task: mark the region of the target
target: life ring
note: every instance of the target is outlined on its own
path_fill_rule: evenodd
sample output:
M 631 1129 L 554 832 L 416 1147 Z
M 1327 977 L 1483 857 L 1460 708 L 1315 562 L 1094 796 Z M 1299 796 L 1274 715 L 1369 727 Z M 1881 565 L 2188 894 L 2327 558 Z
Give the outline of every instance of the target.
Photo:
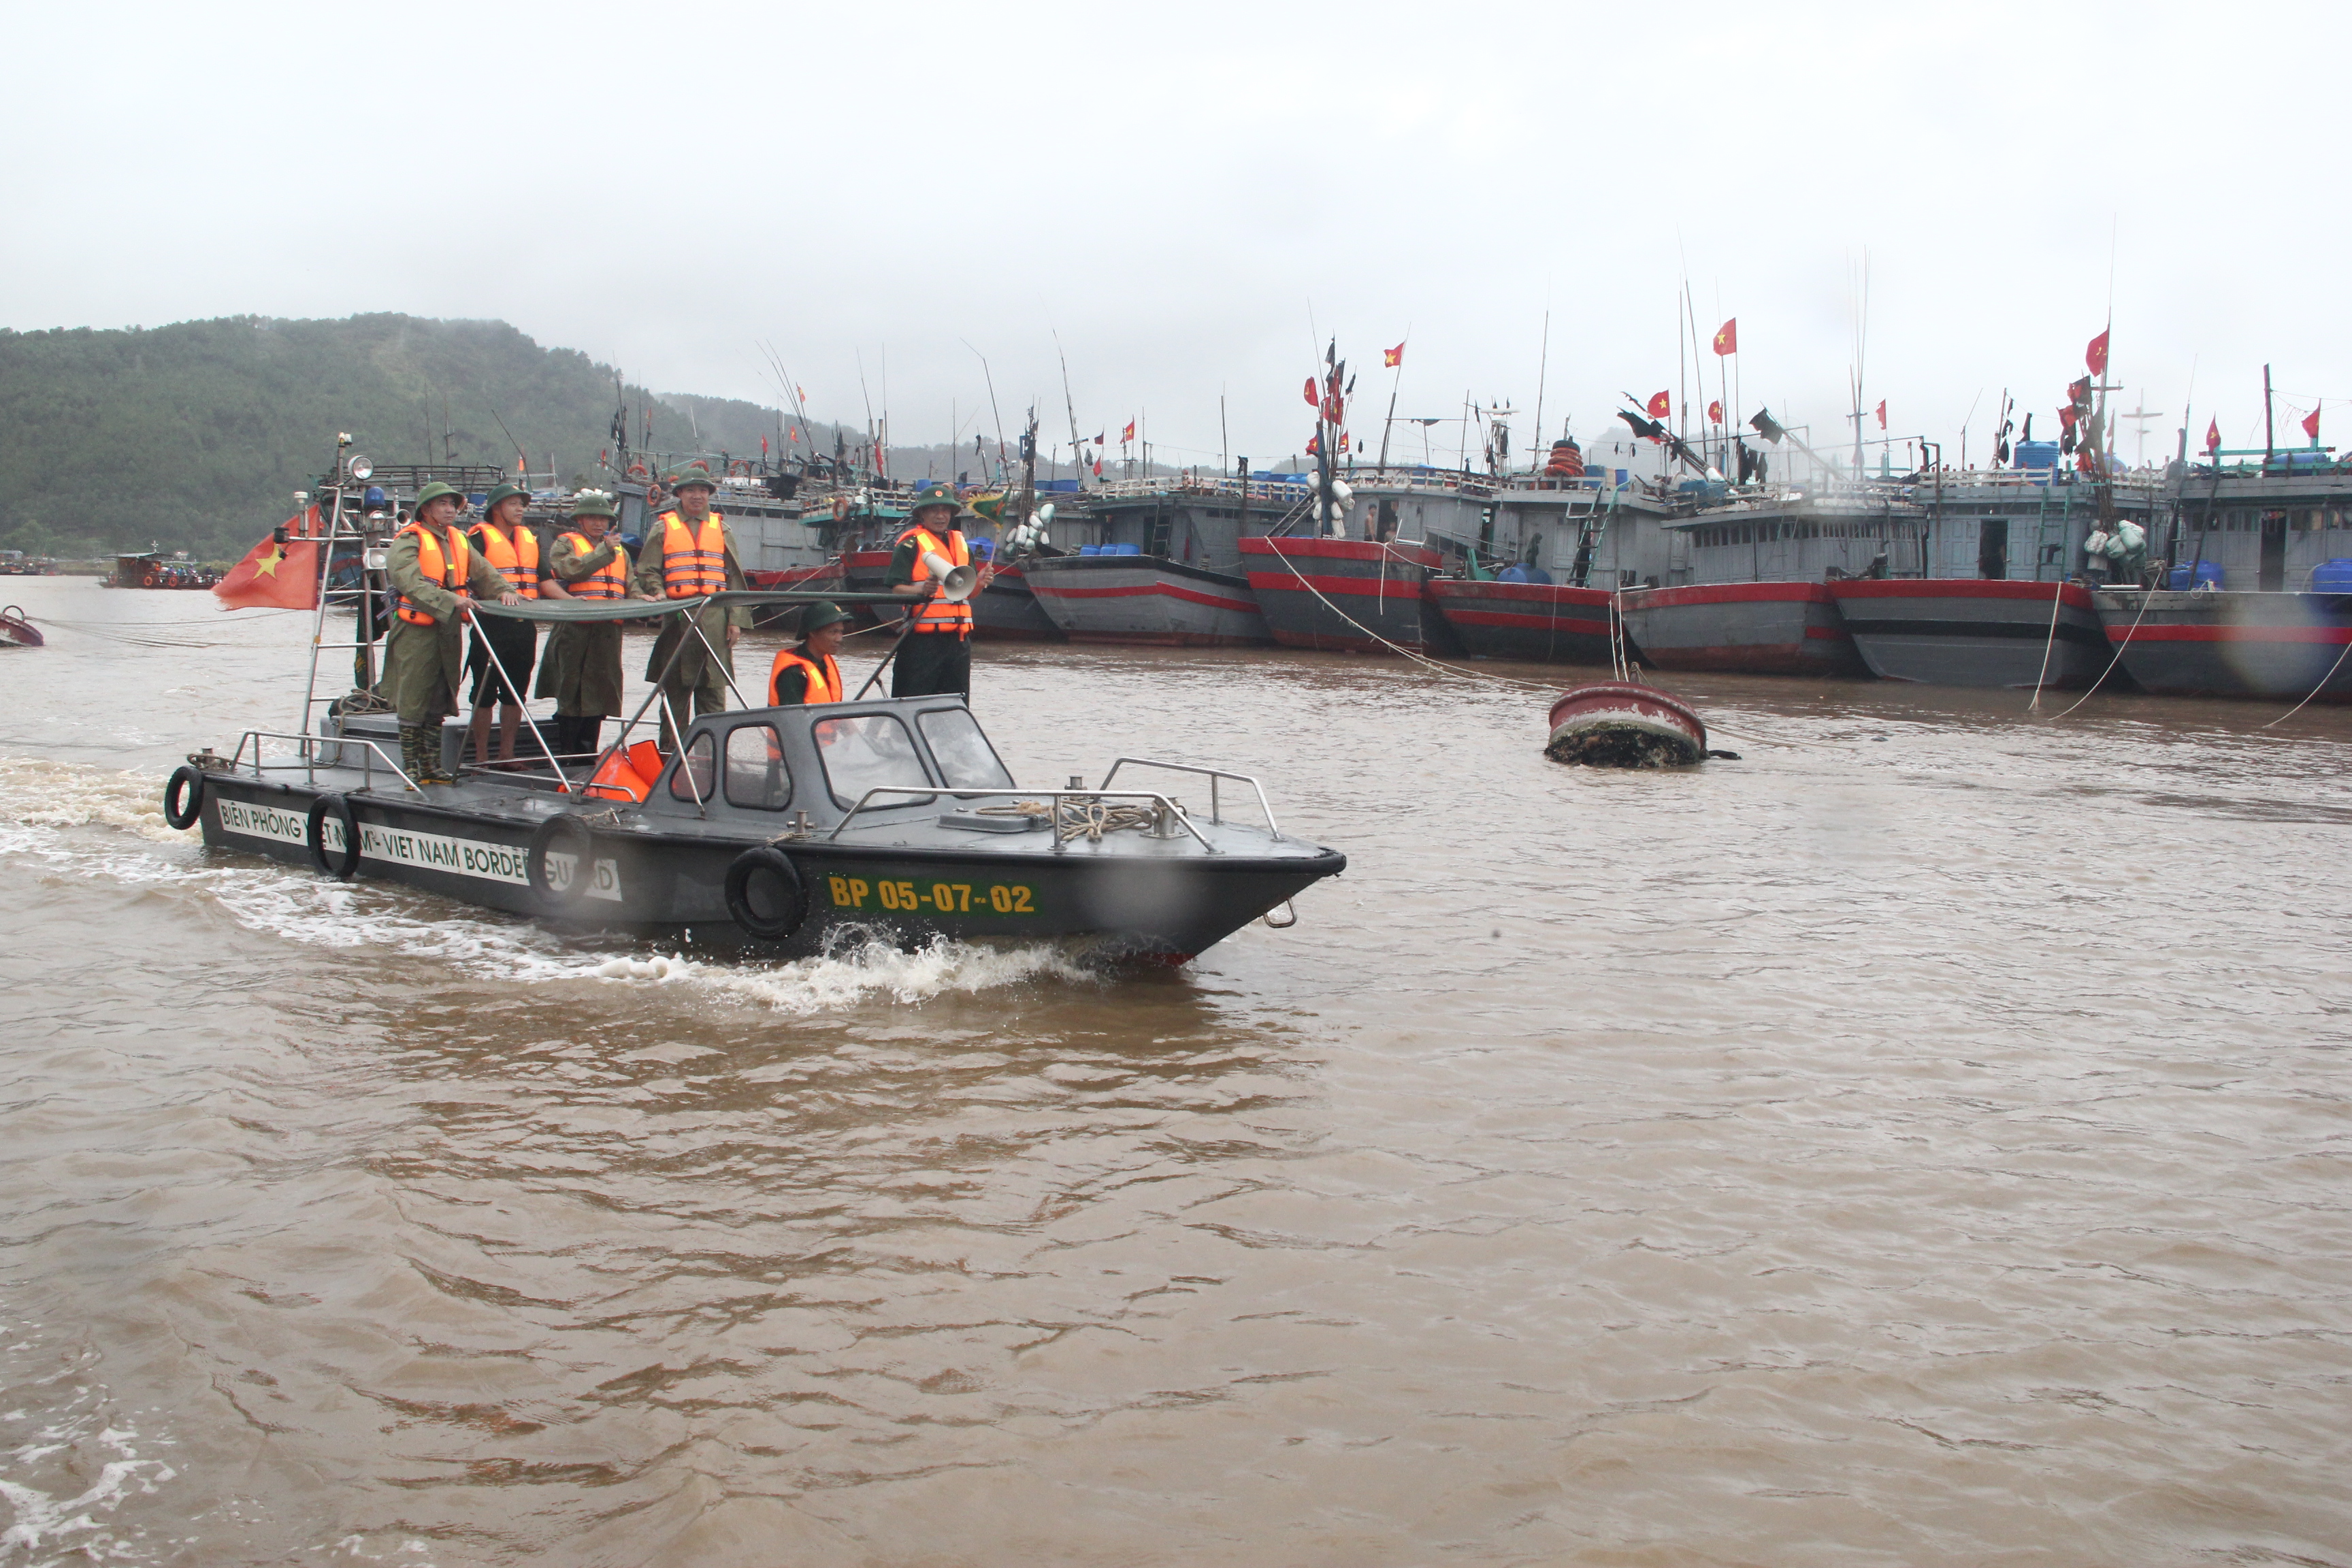
M 526 857 L 526 877 L 544 912 L 560 916 L 573 910 L 584 898 L 593 879 L 593 837 L 587 826 L 574 815 L 563 814 L 549 816 L 533 834 Z M 551 882 L 548 863 L 550 854 L 566 855 L 572 859 L 572 872 L 566 885 L 559 889 Z
M 649 471 L 646 464 L 641 461 L 632 463 L 627 470 L 628 477 L 642 479 L 649 477 Z
M 163 575 L 159 568 L 151 565 L 142 572 L 141 579 L 141 585 L 145 588 L 152 589 L 158 586 Z
M 305 842 L 314 867 L 323 875 L 341 880 L 349 880 L 356 872 L 361 856 L 362 836 L 354 812 L 344 794 L 329 792 L 316 795 L 310 805 L 306 817 Z M 343 846 L 339 856 L 331 858 L 325 844 L 324 825 L 331 812 L 339 820 Z
M 832 502 L 832 516 L 835 521 L 845 521 L 849 515 L 849 504 L 846 497 L 835 496 Z
M 734 459 L 728 464 L 728 473 L 731 476 L 751 476 L 753 468 L 748 459 Z
M 192 765 L 183 764 L 169 776 L 163 798 L 163 810 L 166 821 L 173 829 L 184 830 L 194 825 L 200 816 L 206 784 L 205 773 Z
M 745 850 L 728 867 L 723 892 L 730 917 L 749 934 L 759 941 L 773 942 L 787 940 L 800 929 L 808 913 L 808 893 L 799 872 L 790 858 L 772 846 L 760 846 Z M 754 879 L 761 879 L 755 901 Z

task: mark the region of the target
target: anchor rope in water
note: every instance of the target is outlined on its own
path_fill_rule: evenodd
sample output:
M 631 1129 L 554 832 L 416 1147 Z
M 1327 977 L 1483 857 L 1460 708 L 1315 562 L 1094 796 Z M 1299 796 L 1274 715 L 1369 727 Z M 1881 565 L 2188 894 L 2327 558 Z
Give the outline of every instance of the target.
M 1393 642 L 1367 626 L 1329 600 L 1278 548 L 1272 551 L 1299 582 L 1336 616 L 1383 647 L 1427 668 L 1465 679 L 1481 680 L 1556 694 L 1560 689 L 1557 683 L 1536 682 L 1485 671 L 1468 669 L 1441 661 Z M 1630 660 L 1622 659 L 1613 628 L 1622 624 L 1617 608 L 1622 590 L 1612 590 L 1612 674 L 1622 667 L 1630 672 Z M 1800 742 L 1777 741 L 1710 724 L 1709 731 L 1759 744 L 1796 747 Z M 1628 672 L 1618 677 L 1630 683 L 1634 678 Z M 1391 548 L 1381 541 L 1384 555 Z
M 2153 599 L 2153 590 L 2143 593 L 2143 602 L 2138 615 L 2123 642 L 2113 648 L 2109 664 L 2078 700 L 2066 710 L 2053 716 L 2051 721 L 2054 722 L 2066 717 L 2078 709 L 2094 695 L 2107 677 L 2119 664 L 2123 649 L 2136 634 Z
M 2308 705 L 2333 679 L 2345 662 L 2347 656 L 2352 654 L 2352 641 L 2347 641 L 2328 671 L 2305 697 L 2285 713 L 2258 727 L 2266 730 L 2284 721 Z

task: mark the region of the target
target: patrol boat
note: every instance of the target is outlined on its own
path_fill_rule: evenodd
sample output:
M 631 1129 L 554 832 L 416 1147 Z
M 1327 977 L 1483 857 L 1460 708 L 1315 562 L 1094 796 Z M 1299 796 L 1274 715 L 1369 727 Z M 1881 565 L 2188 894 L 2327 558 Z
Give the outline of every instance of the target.
M 310 865 L 336 879 L 367 875 L 575 931 L 600 931 L 794 955 L 814 952 L 850 927 L 915 943 L 932 939 L 1076 940 L 1097 955 L 1181 963 L 1255 918 L 1273 918 L 1298 891 L 1345 868 L 1344 855 L 1281 833 L 1256 780 L 1220 770 L 1134 757 L 1115 758 L 1098 783 L 1034 790 L 1017 786 L 960 695 L 737 710 L 694 720 L 674 758 L 629 737 L 660 697 L 657 686 L 611 747 L 592 756 L 556 757 L 534 733 L 542 765 L 533 773 L 462 768 L 455 784 L 419 784 L 399 767 L 394 718 L 353 704 L 295 732 L 247 731 L 226 757 L 206 749 L 170 775 L 163 805 L 175 827 L 201 823 L 205 844 Z M 534 601 L 476 610 L 551 623 L 694 614 L 704 606 L 806 602 L 820 595 L 768 591 L 668 601 Z M 1227 816 L 1241 803 L 1255 803 L 1264 826 Z

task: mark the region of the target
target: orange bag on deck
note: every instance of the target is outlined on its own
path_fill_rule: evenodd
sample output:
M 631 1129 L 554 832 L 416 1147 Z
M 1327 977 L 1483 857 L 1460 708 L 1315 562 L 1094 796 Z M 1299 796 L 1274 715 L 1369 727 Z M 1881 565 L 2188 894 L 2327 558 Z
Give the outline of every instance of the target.
M 596 770 L 584 792 L 590 797 L 640 802 L 646 799 L 664 765 L 657 743 L 646 740 L 625 749 L 615 749 Z

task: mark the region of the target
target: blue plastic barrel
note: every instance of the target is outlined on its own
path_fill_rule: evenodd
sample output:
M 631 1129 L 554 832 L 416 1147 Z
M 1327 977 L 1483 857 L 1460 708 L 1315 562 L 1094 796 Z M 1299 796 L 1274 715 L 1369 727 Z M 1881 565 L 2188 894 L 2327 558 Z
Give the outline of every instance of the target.
M 2221 588 L 2224 578 L 2223 569 L 2217 562 L 2202 561 L 2195 563 L 2195 584 L 2218 591 Z M 2171 591 L 2187 591 L 2191 587 L 2190 564 L 2183 563 L 2170 567 L 2166 586 Z M 2352 574 L 2352 562 L 2341 563 Z
M 2310 591 L 2315 593 L 2352 594 L 2352 559 L 2336 558 L 2320 563 L 2312 573 Z
M 1515 563 L 1506 567 L 1496 574 L 1496 581 L 1505 583 L 1522 584 L 1528 582 L 1527 568 L 1523 565 Z
M 1082 556 L 1096 556 L 1101 553 L 1101 546 L 1094 544 L 1087 544 L 1080 547 L 1078 553 Z
M 2058 442 L 2019 442 L 2014 448 L 2013 466 L 2020 469 L 2055 468 L 2059 461 L 2060 450 Z

